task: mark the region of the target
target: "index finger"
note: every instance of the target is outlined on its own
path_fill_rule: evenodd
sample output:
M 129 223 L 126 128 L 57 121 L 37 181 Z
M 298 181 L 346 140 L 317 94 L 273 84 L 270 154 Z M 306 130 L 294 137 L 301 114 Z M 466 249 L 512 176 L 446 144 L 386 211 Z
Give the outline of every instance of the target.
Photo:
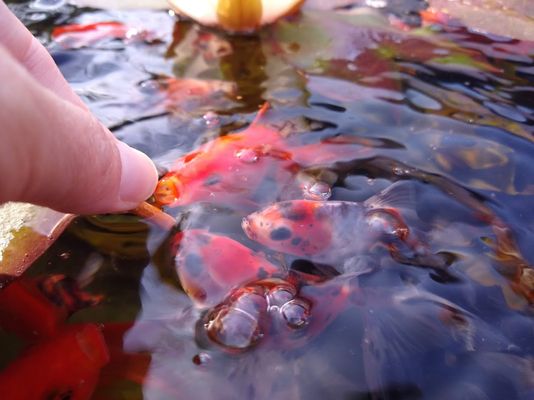
M 76 105 L 87 109 L 82 100 L 77 96 L 64 78 L 51 56 L 41 44 L 17 18 L 9 9 L 4 1 L 0 1 L 0 42 L 25 68 L 41 85 L 49 89 L 64 99 Z

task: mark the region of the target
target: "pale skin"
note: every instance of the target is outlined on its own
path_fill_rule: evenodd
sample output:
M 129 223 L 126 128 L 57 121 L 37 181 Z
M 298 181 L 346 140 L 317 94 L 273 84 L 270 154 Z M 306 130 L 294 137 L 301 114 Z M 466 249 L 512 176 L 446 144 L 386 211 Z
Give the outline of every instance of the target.
M 0 1 L 0 204 L 9 201 L 24 201 L 46 206 L 60 211 L 79 214 L 118 212 L 132 209 L 152 194 L 157 182 L 157 173 L 153 163 L 147 156 L 119 141 L 91 113 L 65 80 L 47 51 L 9 10 L 4 2 Z

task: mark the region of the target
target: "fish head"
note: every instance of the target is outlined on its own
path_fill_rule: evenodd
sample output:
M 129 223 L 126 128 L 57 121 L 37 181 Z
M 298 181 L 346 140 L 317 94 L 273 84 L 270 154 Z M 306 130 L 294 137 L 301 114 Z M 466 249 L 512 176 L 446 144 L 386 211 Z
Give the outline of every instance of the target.
M 279 132 L 255 121 L 243 131 L 222 136 L 208 142 L 201 146 L 195 151 L 180 157 L 174 164 L 170 172 L 161 178 L 154 193 L 155 203 L 160 206 L 182 206 L 201 201 L 229 204 L 248 202 L 265 175 L 281 168 L 273 168 L 274 164 L 286 163 L 290 162 L 291 154 L 286 151 Z
M 222 301 L 229 292 L 235 288 L 252 281 L 267 278 L 280 272 L 278 268 L 263 257 L 240 243 L 228 237 L 218 235 L 199 229 L 185 230 L 177 235 L 174 242 L 175 262 L 176 271 L 182 287 L 196 305 L 203 306 L 212 306 Z
M 281 252 L 310 258 L 325 251 L 330 245 L 332 238 L 332 231 L 331 220 L 325 217 L 321 206 L 324 202 L 305 200 L 295 200 L 276 203 L 260 211 L 250 214 L 242 220 L 242 228 L 249 238 L 273 250 Z
M 182 184 L 178 176 L 174 173 L 167 174 L 159 180 L 155 190 L 153 196 L 157 205 L 162 206 L 172 205 L 179 201 L 182 191 Z

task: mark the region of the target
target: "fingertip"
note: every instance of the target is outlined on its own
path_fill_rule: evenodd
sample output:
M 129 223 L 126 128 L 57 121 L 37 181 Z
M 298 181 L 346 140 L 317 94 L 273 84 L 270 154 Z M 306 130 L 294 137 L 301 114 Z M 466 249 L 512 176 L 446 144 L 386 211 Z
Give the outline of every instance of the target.
M 134 208 L 153 194 L 158 180 L 158 174 L 155 166 L 151 159 L 145 154 L 133 148 L 122 142 L 117 142 L 121 161 L 121 175 L 119 191 L 119 200 L 116 206 L 116 211 L 125 211 Z

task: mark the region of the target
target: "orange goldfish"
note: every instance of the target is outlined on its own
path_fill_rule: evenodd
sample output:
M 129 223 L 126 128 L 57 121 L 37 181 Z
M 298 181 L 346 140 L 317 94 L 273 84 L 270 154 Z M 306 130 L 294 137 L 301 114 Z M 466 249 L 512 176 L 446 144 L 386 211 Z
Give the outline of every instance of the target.
M 169 173 L 162 177 L 154 193 L 156 204 L 160 206 L 182 206 L 201 201 L 227 205 L 256 205 L 256 201 L 276 201 L 281 192 L 287 190 L 289 186 L 299 184 L 296 180 L 297 174 L 305 168 L 351 159 L 361 155 L 362 147 L 368 142 L 330 140 L 299 146 L 289 144 L 279 132 L 258 122 L 268 107 L 264 106 L 253 123 L 243 131 L 220 137 L 201 146 L 196 150 L 180 158 Z
M 144 30 L 139 30 L 116 21 L 104 21 L 102 22 L 83 24 L 74 24 L 62 26 L 54 28 L 51 35 L 55 42 L 68 49 L 76 49 L 93 45 L 105 39 L 112 40 L 117 40 L 134 41 L 134 40 L 151 42 L 159 40 L 154 33 Z
M 0 327 L 4 330 L 14 333 L 31 341 L 35 341 L 54 336 L 64 328 L 67 318 L 72 314 L 81 309 L 96 305 L 102 300 L 102 296 L 89 294 L 81 289 L 73 278 L 57 274 L 41 278 L 19 278 L 0 291 Z
M 78 324 L 66 326 L 55 335 L 30 347 L 0 372 L 0 384 L 2 388 L 2 398 L 11 400 L 44 399 L 48 398 L 86 400 L 91 399 L 98 380 L 101 368 L 108 363 L 109 359 L 108 349 L 100 328 L 95 324 Z

